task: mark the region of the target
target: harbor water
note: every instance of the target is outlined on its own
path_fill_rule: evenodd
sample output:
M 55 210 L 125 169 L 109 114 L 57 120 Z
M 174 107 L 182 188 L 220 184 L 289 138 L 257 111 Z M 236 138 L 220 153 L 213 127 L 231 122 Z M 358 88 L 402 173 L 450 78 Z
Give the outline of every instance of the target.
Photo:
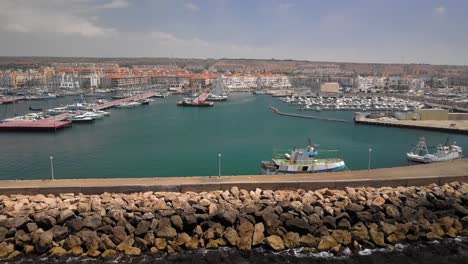
M 244 94 L 233 94 L 228 102 L 221 102 L 210 108 L 187 108 L 175 106 L 180 97 L 157 98 L 149 105 L 126 109 L 110 109 L 111 116 L 88 124 L 78 124 L 55 133 L 0 132 L 0 167 L 0 179 L 50 179 L 50 156 L 54 156 L 53 161 L 55 178 L 159 177 L 182 176 L 205 176 L 218 174 L 218 154 L 221 154 L 221 174 L 226 175 L 260 174 L 260 161 L 270 160 L 273 150 L 306 146 L 308 138 L 319 145 L 318 149 L 338 150 L 338 156 L 344 159 L 349 169 L 368 169 L 369 161 L 372 168 L 403 166 L 408 165 L 405 154 L 418 140 L 420 136 L 425 136 L 429 146 L 444 143 L 447 137 L 468 151 L 468 136 L 426 130 L 360 125 L 352 123 L 353 111 L 297 112 L 297 106 L 290 106 L 273 97 Z M 1 119 L 28 112 L 29 107 L 48 109 L 72 102 L 73 98 L 68 97 L 42 101 L 23 101 L 13 105 L 0 105 Z M 284 112 L 349 120 L 345 123 L 274 115 L 268 106 L 273 106 Z

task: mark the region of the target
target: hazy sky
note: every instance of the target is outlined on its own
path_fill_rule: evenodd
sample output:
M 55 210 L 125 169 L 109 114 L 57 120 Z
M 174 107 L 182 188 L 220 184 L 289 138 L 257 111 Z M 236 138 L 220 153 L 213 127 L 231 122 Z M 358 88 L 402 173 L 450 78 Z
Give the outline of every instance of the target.
M 387 62 L 406 62 L 444 64 L 468 64 L 468 1 L 463 0 L 262 0 L 0 0 L 0 55 L 5 56 L 63 56 L 138 57 L 257 58 L 302 59 L 321 61 Z

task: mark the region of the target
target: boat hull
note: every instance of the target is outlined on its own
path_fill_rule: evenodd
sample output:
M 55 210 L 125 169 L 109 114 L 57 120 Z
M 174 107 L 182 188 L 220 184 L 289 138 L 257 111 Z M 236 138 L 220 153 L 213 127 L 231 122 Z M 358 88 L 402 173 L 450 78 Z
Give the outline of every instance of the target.
M 414 154 L 408 153 L 407 154 L 407 159 L 410 161 L 418 163 L 431 163 L 448 161 L 453 160 L 460 159 L 463 157 L 460 155 L 452 155 L 445 157 L 439 157 L 432 155 L 422 156 Z
M 262 174 L 268 175 L 279 174 L 310 174 L 317 173 L 334 172 L 346 170 L 346 166 L 343 160 L 338 162 L 330 163 L 316 163 L 313 167 L 306 171 L 298 170 L 282 170 L 278 168 L 275 168 L 267 166 L 262 166 Z
M 177 104 L 178 106 L 193 107 L 211 107 L 215 105 L 211 102 L 207 103 L 207 102 L 197 104 L 193 103 L 183 102 L 178 102 Z

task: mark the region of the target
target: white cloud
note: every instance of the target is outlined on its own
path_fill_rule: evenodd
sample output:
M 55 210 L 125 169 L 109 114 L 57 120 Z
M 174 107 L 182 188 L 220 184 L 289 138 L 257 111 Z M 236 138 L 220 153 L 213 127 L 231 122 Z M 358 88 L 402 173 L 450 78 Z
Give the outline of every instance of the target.
M 30 28 L 27 27 L 23 25 L 19 24 L 14 24 L 14 23 L 12 24 L 7 24 L 4 28 L 9 31 L 16 32 L 21 32 L 23 33 L 30 32 Z
M 446 13 L 446 9 L 445 6 L 441 5 L 441 6 L 436 7 L 434 10 L 437 15 L 444 15 Z
M 190 10 L 193 11 L 198 11 L 201 9 L 198 6 L 191 2 L 188 2 L 184 4 L 184 8 L 185 7 Z
M 89 0 L 72 0 L 69 2 L 57 0 L 38 0 L 33 2 L 22 0 L 2 0 L 0 3 L 0 25 L 3 24 L 3 29 L 12 32 L 18 32 L 22 33 L 33 32 L 37 33 L 46 32 L 69 34 L 77 34 L 87 37 L 106 36 L 117 33 L 115 29 L 101 26 L 97 23 L 98 19 L 93 11 L 97 7 Z M 115 0 L 107 4 L 113 4 L 114 8 L 122 4 L 127 1 Z
M 129 2 L 126 0 L 111 0 L 111 1 L 107 3 L 100 6 L 98 6 L 98 8 L 107 9 L 121 8 L 125 8 L 125 7 L 129 6 Z

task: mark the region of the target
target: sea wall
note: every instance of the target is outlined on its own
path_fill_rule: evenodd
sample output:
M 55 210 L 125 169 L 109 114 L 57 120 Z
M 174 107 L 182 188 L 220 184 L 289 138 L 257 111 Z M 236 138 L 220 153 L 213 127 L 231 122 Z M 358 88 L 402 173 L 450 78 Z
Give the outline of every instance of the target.
M 54 256 L 70 255 L 107 258 L 121 255 L 160 254 L 168 254 L 201 248 L 235 247 L 247 252 L 255 247 L 267 247 L 275 251 L 302 247 L 305 252 L 330 251 L 338 254 L 346 248 L 354 250 L 379 247 L 391 248 L 397 243 L 442 239 L 446 237 L 468 236 L 468 183 L 452 182 L 444 185 L 433 184 L 420 187 L 375 188 L 371 187 L 348 187 L 343 190 L 321 189 L 315 191 L 299 189 L 294 191 L 280 190 L 261 190 L 249 191 L 235 187 L 225 190 L 205 192 L 145 192 L 127 194 L 117 193 L 104 193 L 100 195 L 90 195 L 67 193 L 56 195 L 0 195 L 0 258 L 12 259 L 24 254 L 48 254 Z

